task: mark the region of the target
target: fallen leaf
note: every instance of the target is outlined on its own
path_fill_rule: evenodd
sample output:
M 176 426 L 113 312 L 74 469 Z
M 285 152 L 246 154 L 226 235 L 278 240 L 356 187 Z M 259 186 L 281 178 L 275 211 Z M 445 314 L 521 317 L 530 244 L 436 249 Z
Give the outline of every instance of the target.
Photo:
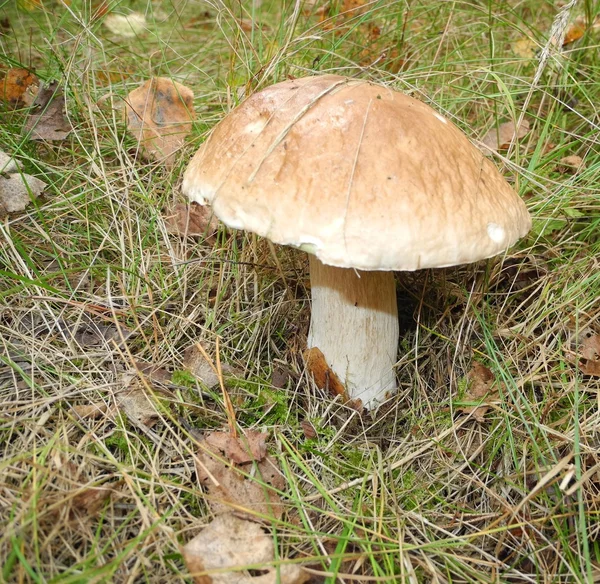
M 97 487 L 86 487 L 82 490 L 72 499 L 71 506 L 71 515 L 83 515 L 87 517 L 96 515 L 115 492 L 116 487 L 121 485 L 123 481 L 116 481 L 116 482 Z
M 497 151 L 507 149 L 515 137 L 518 139 L 523 138 L 529 131 L 529 122 L 524 119 L 518 129 L 513 121 L 505 122 L 501 124 L 497 127 L 493 127 L 484 137 L 481 141 L 480 149 L 487 155 Z
M 252 435 L 253 431 L 246 431 L 250 437 L 227 437 L 227 433 L 211 433 L 201 441 L 196 463 L 198 480 L 207 488 L 209 506 L 215 514 L 227 513 L 233 509 L 247 512 L 250 516 L 257 514 L 281 518 L 283 511 L 282 503 L 275 489 L 282 490 L 285 486 L 285 480 L 274 459 L 266 454 L 266 448 L 262 459 L 257 457 L 262 451 L 256 453 L 256 448 L 261 448 L 262 437 Z M 242 458 L 249 458 L 249 462 L 235 465 L 227 461 L 229 455 Z M 232 445 L 234 440 L 238 441 L 237 448 Z M 254 442 L 254 453 L 249 447 Z M 259 481 L 274 488 L 267 487 L 257 481 Z
M 0 151 L 0 174 L 8 174 L 17 172 L 21 167 L 19 163 L 8 155 L 2 151 Z
M 579 367 L 582 372 L 587 375 L 600 376 L 600 335 L 594 334 L 584 339 L 581 345 L 581 357 L 579 361 Z
M 31 105 L 31 95 L 28 91 L 29 88 L 38 84 L 38 80 L 36 76 L 27 69 L 17 68 L 12 68 L 7 71 L 1 82 L 0 91 L 0 99 L 13 105 Z
M 154 364 L 136 360 L 134 363 L 136 369 L 139 374 L 143 375 L 146 379 L 152 383 L 167 384 L 171 382 L 172 376 L 171 372 L 170 372 L 164 368 Z
M 78 520 L 85 520 L 98 514 L 111 497 L 118 494 L 118 487 L 122 485 L 123 480 L 94 484 L 97 481 L 85 478 L 85 464 L 77 456 L 75 452 L 67 454 L 56 449 L 50 449 L 46 463 L 51 472 L 51 479 L 44 484 L 38 494 L 41 507 L 40 514 L 53 523 Z
M 116 405 L 132 423 L 144 430 L 152 428 L 159 419 L 159 404 L 155 403 L 157 398 L 161 395 L 169 397 L 171 392 L 164 386 L 171 380 L 171 374 L 162 368 L 153 364 L 135 361 L 134 368 L 122 375 L 122 389 L 115 394 Z
M 253 20 L 245 18 L 242 18 L 237 20 L 239 26 L 242 31 L 249 33 L 251 33 L 254 27 L 254 25 Z
M 586 168 L 583 160 L 580 156 L 576 155 L 572 155 L 561 158 L 557 166 L 557 170 L 562 174 L 568 173 L 573 174 L 583 171 Z
M 64 140 L 72 129 L 64 113 L 65 101 L 64 94 L 57 82 L 53 82 L 46 86 L 40 85 L 38 92 L 32 105 L 34 109 L 30 114 L 25 125 L 24 132 L 30 140 Z
M 274 568 L 275 550 L 272 536 L 265 533 L 259 524 L 241 518 L 229 513 L 217 517 L 194 538 L 183 547 L 182 552 L 187 567 L 196 584 L 304 584 L 310 577 L 301 567 L 294 564 L 280 563 L 278 568 Z M 244 570 L 244 566 L 252 566 L 253 571 Z
M 316 385 L 319 389 L 323 389 L 331 392 L 335 395 L 343 396 L 346 401 L 347 397 L 345 388 L 335 373 L 329 367 L 321 350 L 316 347 L 305 350 L 303 355 L 306 366 L 308 370 L 312 375 Z
M 13 159 L 4 153 L 0 151 L 0 217 L 10 213 L 14 213 L 22 211 L 35 199 L 43 192 L 46 187 L 45 183 L 39 179 L 30 175 L 19 172 L 20 165 Z
M 238 464 L 244 464 L 253 461 L 261 462 L 265 458 L 267 453 L 266 442 L 267 434 L 251 430 L 246 430 L 243 436 L 237 437 L 232 436 L 229 432 L 212 432 L 206 435 L 205 442 L 213 452 L 220 450 L 228 460 Z
M 481 402 L 481 405 L 467 406 L 461 407 L 456 410 L 465 414 L 471 414 L 479 422 L 485 422 L 485 415 L 490 408 L 489 404 L 498 398 L 498 390 L 492 388 L 495 384 L 495 379 L 493 374 L 490 369 L 480 363 L 474 362 L 471 369 L 468 374 L 468 389 L 462 401 L 473 402 Z
M 286 389 L 291 380 L 292 381 L 297 378 L 296 374 L 288 367 L 280 364 L 276 364 L 273 368 L 271 383 L 272 387 L 280 389 Z
M 159 416 L 156 405 L 154 404 L 153 400 L 141 383 L 137 382 L 132 384 L 127 388 L 116 393 L 115 397 L 118 408 L 123 412 L 129 421 L 143 429 L 150 429 L 157 423 Z
M 523 39 L 520 39 L 514 42 L 511 47 L 513 53 L 518 56 L 524 59 L 530 59 L 535 58 L 538 48 L 538 44 L 532 39 L 527 38 Z
M 111 341 L 118 343 L 127 338 L 132 334 L 127 328 L 119 324 L 117 325 L 113 323 L 107 325 L 95 322 L 91 319 L 87 317 L 85 324 L 72 331 L 72 338 L 81 348 L 87 348 L 105 345 Z
M 567 28 L 563 41 L 563 47 L 572 43 L 582 38 L 585 33 L 586 27 L 585 23 L 581 22 L 575 21 Z
M 318 435 L 317 431 L 311 423 L 311 422 L 306 419 L 303 419 L 300 424 L 305 438 L 310 439 L 315 439 Z
M 167 232 L 183 236 L 203 236 L 206 241 L 214 241 L 217 232 L 219 228 L 219 223 L 210 206 L 204 206 L 194 202 L 188 204 L 178 203 L 171 209 L 166 212 L 165 217 Z
M 103 24 L 109 31 L 116 35 L 126 38 L 132 38 L 138 36 L 146 30 L 146 20 L 143 14 L 137 12 L 133 12 L 127 15 L 115 14 L 108 14 L 104 19 Z
M 192 128 L 192 120 L 196 118 L 193 108 L 193 94 L 191 90 L 183 85 L 166 78 L 157 77 L 149 80 L 129 94 L 126 105 L 128 128 L 137 140 L 145 157 L 159 161 L 171 166 L 174 162 L 176 152 L 183 146 L 185 138 Z
M 183 364 L 185 369 L 191 373 L 205 386 L 209 389 L 219 385 L 219 378 L 214 368 L 214 364 L 209 363 L 206 358 L 196 346 L 192 345 L 185 350 Z M 224 376 L 241 376 L 242 372 L 225 363 L 221 363 L 221 371 Z
M 70 409 L 76 416 L 82 419 L 97 419 L 105 415 L 110 409 L 105 403 L 99 402 L 101 403 L 87 404 L 83 404 L 74 406 Z

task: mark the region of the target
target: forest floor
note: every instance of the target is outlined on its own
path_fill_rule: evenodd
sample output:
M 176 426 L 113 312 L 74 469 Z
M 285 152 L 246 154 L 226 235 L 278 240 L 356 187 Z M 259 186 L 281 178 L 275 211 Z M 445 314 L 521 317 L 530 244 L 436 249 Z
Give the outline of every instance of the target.
M 600 131 L 600 31 L 595 2 L 370 1 L 155 1 L 22 0 L 0 6 L 0 148 L 19 168 L 3 166 L 0 181 L 27 175 L 31 192 L 40 179 L 45 185 L 35 201 L 29 192 L 20 211 L 3 207 L 0 231 L 0 582 L 191 582 L 194 568 L 182 547 L 215 521 L 214 494 L 204 475 L 207 464 L 223 485 L 242 467 L 240 482 L 265 486 L 234 454 L 205 458 L 207 433 L 227 427 L 264 448 L 259 458 L 278 470 L 277 513 L 253 512 L 273 548 L 270 560 L 252 556 L 254 540 L 236 544 L 252 553 L 237 562 L 239 581 L 384 582 L 588 582 L 600 580 Z M 306 254 L 222 227 L 214 234 L 187 235 L 176 220 L 187 207 L 179 187 L 185 166 L 211 128 L 247 94 L 279 81 L 318 73 L 337 73 L 385 84 L 426 102 L 455 123 L 477 144 L 488 143 L 490 158 L 525 201 L 533 217 L 533 231 L 503 256 L 467 266 L 397 274 L 401 335 L 397 393 L 375 411 L 361 410 L 317 388 L 301 359 L 311 312 Z M 125 123 L 124 106 L 130 92 L 157 75 L 178 82 L 193 90 L 196 119 L 184 145 L 167 164 L 146 155 Z M 30 81 L 62 90 L 47 121 L 54 136 L 32 135 L 32 96 L 20 92 Z M 213 582 L 238 582 L 223 564 L 212 572 Z M 307 571 L 286 580 L 282 567 L 300 565 Z M 225 552 L 227 536 L 221 533 L 215 557 Z M 256 491 L 245 491 L 251 508 Z M 230 505 L 243 512 L 244 500 Z

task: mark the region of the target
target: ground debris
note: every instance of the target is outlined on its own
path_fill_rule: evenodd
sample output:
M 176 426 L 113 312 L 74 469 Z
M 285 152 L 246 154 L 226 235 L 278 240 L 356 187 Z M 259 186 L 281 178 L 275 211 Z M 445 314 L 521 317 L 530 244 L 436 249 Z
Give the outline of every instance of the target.
M 594 334 L 584 339 L 581 345 L 581 357 L 579 360 L 579 368 L 584 374 L 594 376 L 600 376 L 600 335 Z
M 186 136 L 190 133 L 195 114 L 193 107 L 193 93 L 189 88 L 168 78 L 156 77 L 147 81 L 142 85 L 129 93 L 126 103 L 126 113 L 128 130 L 137 140 L 143 155 L 146 159 L 155 160 L 163 163 L 169 167 L 173 165 L 177 151 L 183 146 Z
M 184 546 L 182 550 L 185 563 L 196 584 L 302 584 L 309 579 L 308 574 L 295 564 L 278 563 L 278 569 L 273 565 L 275 549 L 272 537 L 263 531 L 259 524 L 237 517 L 229 512 L 218 516 L 193 539 Z M 244 566 L 252 567 L 255 572 L 249 572 Z
M 32 105 L 34 98 L 34 92 L 37 87 L 38 81 L 36 75 L 26 69 L 20 68 L 10 68 L 0 81 L 0 99 L 15 107 L 23 105 L 28 106 Z
M 213 212 L 211 207 L 199 205 L 198 203 L 193 202 L 188 204 L 178 203 L 173 207 L 166 210 L 164 217 L 167 230 L 170 233 L 185 237 L 190 236 L 198 236 L 203 237 L 209 243 L 213 243 L 220 224 Z
M 123 375 L 123 382 L 124 388 L 115 394 L 116 403 L 120 411 L 124 413 L 131 422 L 143 430 L 148 430 L 156 424 L 160 416 L 159 412 L 160 407 L 156 400 L 161 396 L 170 398 L 171 392 L 164 387 L 171 382 L 171 373 L 155 364 L 138 361 L 134 361 L 134 368 Z
M 460 401 L 471 402 L 480 402 L 480 405 L 457 407 L 457 411 L 467 415 L 471 414 L 477 421 L 481 423 L 485 421 L 485 415 L 491 407 L 490 404 L 498 399 L 498 391 L 495 378 L 491 370 L 487 367 L 477 362 L 474 362 L 467 376 L 468 382 L 468 388 L 464 398 Z
M 491 155 L 495 152 L 507 149 L 513 141 L 513 140 L 523 138 L 529 131 L 530 126 L 528 121 L 524 119 L 521 123 L 518 128 L 513 121 L 508 121 L 500 124 L 490 129 L 480 142 L 478 146 L 483 153 L 487 156 Z
M 65 115 L 65 97 L 62 89 L 56 80 L 47 86 L 40 85 L 38 92 L 32 105 L 33 109 L 29 116 L 25 125 L 24 132 L 28 139 L 33 140 L 46 140 L 50 141 L 63 140 L 69 135 L 72 130 L 71 125 Z
M 210 355 L 205 348 L 204 354 L 196 345 L 192 345 L 185 350 L 183 363 L 184 368 L 197 378 L 206 388 L 210 389 L 219 385 L 219 377 L 215 364 L 206 359 L 206 355 Z M 235 377 L 243 375 L 242 371 L 238 370 L 230 365 L 225 363 L 221 363 L 221 372 L 224 377 Z
M 234 509 L 239 512 L 247 513 L 251 517 L 257 514 L 278 518 L 282 517 L 283 507 L 276 490 L 282 490 L 285 486 L 285 479 L 274 459 L 266 453 L 265 434 L 248 429 L 242 436 L 236 437 L 227 432 L 212 432 L 201 441 L 196 462 L 198 479 L 208 490 L 209 505 L 215 514 L 227 513 Z
M 41 180 L 28 174 L 15 172 L 16 173 L 5 175 L 0 174 L 0 217 L 7 214 L 21 212 L 45 190 L 46 184 Z
M 583 160 L 580 156 L 576 155 L 570 155 L 560 159 L 557 165 L 557 170 L 562 174 L 576 174 L 582 171 L 586 168 L 585 164 Z

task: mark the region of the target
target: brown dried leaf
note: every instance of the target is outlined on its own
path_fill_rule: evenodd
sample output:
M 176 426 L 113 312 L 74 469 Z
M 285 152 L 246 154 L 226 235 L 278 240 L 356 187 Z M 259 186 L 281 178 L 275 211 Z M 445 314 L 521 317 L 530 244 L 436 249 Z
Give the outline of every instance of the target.
M 311 373 L 318 388 L 328 390 L 335 395 L 343 396 L 346 401 L 347 397 L 345 388 L 335 373 L 330 368 L 327 363 L 323 354 L 319 348 L 313 347 L 305 351 L 303 355 L 307 369 Z
M 312 439 L 317 438 L 318 434 L 311 422 L 306 419 L 303 419 L 300 424 L 303 431 L 304 436 L 308 439 Z
M 587 375 L 600 376 L 600 335 L 594 334 L 584 339 L 581 346 L 581 357 L 579 361 L 579 367 L 582 372 Z
M 183 85 L 166 78 L 157 77 L 149 80 L 129 94 L 126 106 L 128 129 L 138 141 L 143 154 L 146 158 L 156 160 L 170 166 L 174 163 L 176 153 L 183 145 L 192 127 L 192 120 L 196 118 L 193 108 L 193 94 L 191 90 Z
M 294 372 L 288 367 L 281 364 L 275 364 L 273 368 L 271 383 L 272 387 L 282 389 L 286 389 L 291 380 L 292 381 L 297 378 Z
M 586 27 L 585 22 L 581 22 L 575 21 L 567 28 L 563 41 L 563 47 L 572 43 L 582 38 L 585 33 Z
M 38 78 L 32 73 L 26 69 L 18 68 L 12 68 L 7 71 L 1 82 L 0 89 L 0 99 L 15 106 L 22 105 L 31 105 L 31 93 L 27 90 L 32 88 L 38 84 Z
M 122 390 L 116 394 L 116 399 L 118 407 L 127 417 L 132 423 L 144 429 L 152 428 L 158 420 L 159 415 L 150 395 L 148 395 L 144 387 L 140 384 L 132 384 L 132 387 Z
M 192 540 L 185 545 L 182 550 L 185 563 L 196 584 L 304 584 L 310 576 L 295 564 L 281 564 L 278 571 L 271 565 L 274 560 L 274 546 L 272 537 L 264 532 L 259 524 L 245 520 L 228 513 L 217 517 Z M 257 565 L 264 564 L 264 570 L 250 572 L 241 568 L 252 565 L 255 569 Z M 268 573 L 261 573 L 266 569 Z
M 123 325 L 111 323 L 107 325 L 95 322 L 91 319 L 86 319 L 86 323 L 71 332 L 73 340 L 82 348 L 89 348 L 97 346 L 102 346 L 111 341 L 118 343 L 130 336 L 131 332 Z
M 0 150 L 0 174 L 9 174 L 14 173 L 19 171 L 21 167 L 19 163 L 14 159 L 7 154 Z
M 561 158 L 557 166 L 557 170 L 562 174 L 568 173 L 573 174 L 583 171 L 586 167 L 584 161 L 580 156 L 576 155 L 572 155 Z
M 259 514 L 281 518 L 283 511 L 281 501 L 275 490 L 265 487 L 256 480 L 245 476 L 256 468 L 256 479 L 278 490 L 284 490 L 285 480 L 274 459 L 266 454 L 260 433 L 248 431 L 250 438 L 227 438 L 225 433 L 211 433 L 201 442 L 196 464 L 198 479 L 209 491 L 209 505 L 215 514 L 226 513 L 234 509 L 247 511 L 250 515 Z M 251 460 L 236 467 L 224 460 L 229 456 L 241 459 L 245 458 Z M 231 445 L 234 440 L 240 441 L 236 446 Z M 254 442 L 254 453 L 249 443 Z
M 77 416 L 83 419 L 97 419 L 104 415 L 109 411 L 109 407 L 104 403 L 100 402 L 93 404 L 85 404 L 73 406 L 71 409 Z
M 464 397 L 464 401 L 473 402 L 482 402 L 481 405 L 460 407 L 457 411 L 467 414 L 472 414 L 475 419 L 479 422 L 485 422 L 485 415 L 490 408 L 489 404 L 498 398 L 498 390 L 492 388 L 495 384 L 495 379 L 493 374 L 490 369 L 480 363 L 474 362 L 471 369 L 468 374 L 469 387 Z
M 235 463 L 242 464 L 254 461 L 262 461 L 265 457 L 267 452 L 266 443 L 267 434 L 251 430 L 247 430 L 244 436 L 236 437 L 232 436 L 229 432 L 212 432 L 206 435 L 205 442 L 210 448 L 212 452 L 221 451 L 227 459 Z
M 172 374 L 167 370 L 154 364 L 136 360 L 134 363 L 135 367 L 139 373 L 152 383 L 167 384 L 171 382 Z
M 528 120 L 523 120 L 518 129 L 513 121 L 504 122 L 497 127 L 493 127 L 484 137 L 481 141 L 480 149 L 487 155 L 497 151 L 507 149 L 515 137 L 518 139 L 523 138 L 529 131 L 530 126 Z
M 241 18 L 243 19 L 238 19 L 238 24 L 241 30 L 248 33 L 251 33 L 253 29 L 254 24 L 252 20 L 245 18 Z
M 72 129 L 70 124 L 65 116 L 65 100 L 63 92 L 57 82 L 53 82 L 46 87 L 41 85 L 33 103 L 34 110 L 29 116 L 23 132 L 32 140 L 63 140 L 68 136 Z
M 71 512 L 80 515 L 91 516 L 96 515 L 115 492 L 115 490 L 123 481 L 116 481 L 116 482 L 98 487 L 86 487 L 75 496 L 72 501 Z
M 178 203 L 171 209 L 166 211 L 165 220 L 167 231 L 174 234 L 184 236 L 203 236 L 206 241 L 214 241 L 214 237 L 219 228 L 219 223 L 210 206 L 203 206 L 193 202 L 189 204 Z
M 213 366 L 217 367 L 214 362 L 212 366 L 195 344 L 186 349 L 184 356 L 183 365 L 185 369 L 191 373 L 204 385 L 210 389 L 219 385 L 219 378 Z M 221 371 L 224 377 L 243 376 L 242 372 L 226 363 L 221 363 Z M 210 352 L 206 351 L 207 355 Z

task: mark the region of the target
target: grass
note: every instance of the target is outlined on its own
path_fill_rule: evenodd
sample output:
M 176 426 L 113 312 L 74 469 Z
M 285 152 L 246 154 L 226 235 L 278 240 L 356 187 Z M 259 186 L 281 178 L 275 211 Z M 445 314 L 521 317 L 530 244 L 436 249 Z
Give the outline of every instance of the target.
M 286 477 L 285 517 L 271 526 L 279 555 L 328 574 L 314 582 L 590 582 L 600 577 L 598 377 L 583 375 L 576 365 L 585 336 L 600 333 L 600 258 L 599 31 L 593 30 L 544 61 L 557 8 L 552 2 L 369 2 L 350 13 L 334 0 L 325 18 L 308 2 L 108 2 L 111 13 L 142 12 L 147 19 L 146 31 L 129 40 L 113 35 L 104 25 L 97 4 L 23 1 L 1 5 L 0 66 L 33 68 L 41 80 L 63 82 L 73 131 L 63 142 L 32 142 L 21 134 L 27 111 L 0 104 L 0 148 L 49 185 L 43 197 L 0 223 L 0 519 L 0 580 L 8 582 L 190 582 L 179 549 L 212 519 L 194 469 L 194 432 L 227 424 L 220 398 L 184 372 L 184 351 L 199 340 L 214 351 L 218 335 L 221 361 L 237 368 L 230 390 L 240 424 L 268 429 L 270 447 Z M 535 222 L 531 233 L 505 256 L 475 265 L 397 275 L 403 334 L 398 394 L 376 412 L 361 414 L 320 393 L 307 376 L 300 357 L 308 322 L 306 259 L 291 249 L 272 249 L 257 237 L 223 230 L 214 243 L 167 233 L 164 209 L 181 199 L 178 186 L 187 161 L 215 123 L 247 93 L 277 81 L 313 72 L 336 72 L 389 84 L 435 106 L 475 140 L 506 120 L 528 119 L 530 134 L 493 158 L 527 203 Z M 121 105 L 129 91 L 156 74 L 172 78 L 194 89 L 198 119 L 187 145 L 172 169 L 144 161 L 123 123 Z M 145 361 L 178 373 L 164 388 L 152 383 L 159 421 L 150 429 L 115 411 L 116 397 L 129 382 L 134 361 Z M 492 369 L 500 393 L 481 422 L 461 414 L 473 359 Z M 581 155 L 586 169 L 561 174 L 558 162 L 567 155 Z M 566 15 L 594 17 L 599 5 L 586 0 Z M 95 504 L 89 489 L 105 486 L 113 492 Z M 272 386 L 273 373 L 290 370 L 283 389 Z M 518 41 L 531 40 L 531 55 L 518 54 Z M 101 413 L 82 417 L 78 408 L 92 404 Z M 317 436 L 306 437 L 300 423 L 310 420 Z M 113 339 L 97 332 L 100 323 L 110 328 Z M 117 324 L 132 333 L 119 337 Z

